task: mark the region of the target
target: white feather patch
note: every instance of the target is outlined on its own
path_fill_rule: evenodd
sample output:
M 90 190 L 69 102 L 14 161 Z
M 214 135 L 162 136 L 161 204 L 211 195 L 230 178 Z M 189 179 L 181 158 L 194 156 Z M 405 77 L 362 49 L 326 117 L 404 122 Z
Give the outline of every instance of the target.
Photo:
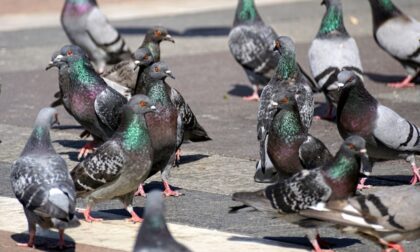
M 384 231 L 385 229 L 384 227 L 380 225 L 367 223 L 362 217 L 358 216 L 351 215 L 344 213 L 340 215 L 342 216 L 342 218 L 349 221 L 359 225 L 370 227 L 378 231 Z
M 69 210 L 69 200 L 67 196 L 61 190 L 57 188 L 53 188 L 49 190 L 49 201 L 51 202 L 58 207 L 66 212 L 70 211 Z

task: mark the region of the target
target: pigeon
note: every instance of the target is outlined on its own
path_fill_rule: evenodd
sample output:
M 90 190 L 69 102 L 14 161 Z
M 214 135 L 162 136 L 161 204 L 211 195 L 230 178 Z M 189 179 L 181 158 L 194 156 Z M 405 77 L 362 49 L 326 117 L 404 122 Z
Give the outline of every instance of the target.
M 164 214 L 164 205 L 162 195 L 159 191 L 155 190 L 148 194 L 145 207 L 144 220 L 139 230 L 133 252 L 148 252 L 152 251 L 161 252 L 189 252 L 189 249 L 175 240 L 169 231 L 166 222 Z
M 170 99 L 171 91 L 171 87 L 167 84 L 165 80 L 167 77 L 174 78 L 167 64 L 163 62 L 156 62 L 145 70 L 146 75 L 144 79 L 144 85 L 147 96 L 155 103 L 157 108 L 156 113 L 146 115 L 146 121 L 149 128 L 152 141 L 153 153 L 153 163 L 151 172 L 149 174 L 149 178 L 160 171 L 165 189 L 163 193 L 167 196 L 179 196 L 183 194 L 172 190 L 168 182 L 171 167 L 175 160 L 176 156 L 175 154 L 177 145 L 177 125 L 178 113 L 175 106 Z M 143 184 L 139 184 L 138 190 L 135 195 L 145 196 Z
M 280 176 L 289 177 L 298 172 L 304 169 L 312 169 L 323 165 L 333 158 L 326 146 L 318 139 L 310 135 L 300 119 L 297 102 L 294 97 L 296 93 L 295 88 L 290 88 L 286 91 L 274 94 L 271 98 L 270 103 L 267 109 L 273 116 L 271 121 L 267 129 L 268 133 L 268 138 L 264 146 L 269 157 L 275 168 Z
M 324 92 L 328 105 L 328 113 L 321 118 L 333 120 L 333 107 L 338 103 L 338 92 L 339 88 L 337 85 L 337 76 L 340 71 L 345 70 L 354 71 L 359 77 L 363 79 L 363 70 L 360 58 L 358 47 L 355 40 L 349 35 L 344 25 L 343 16 L 342 5 L 340 0 L 323 0 L 322 4 L 326 5 L 327 10 L 324 16 L 319 30 L 315 38 L 312 42 L 308 52 L 309 63 L 318 89 Z
M 70 176 L 65 161 L 55 151 L 51 143 L 50 132 L 50 127 L 58 122 L 57 117 L 57 111 L 52 108 L 42 108 L 36 119 L 32 133 L 27 142 L 20 156 L 12 165 L 10 178 L 13 191 L 16 197 L 23 206 L 27 220 L 29 229 L 29 241 L 18 246 L 33 247 L 35 238 L 36 224 L 40 225 L 43 229 L 56 228 L 59 230 L 59 238 L 58 247 L 61 249 L 68 247 L 75 246 L 65 244 L 64 237 L 64 230 L 67 228 L 76 227 L 80 224 L 75 214 L 76 197 L 75 188 Z
M 336 223 L 341 230 L 351 233 L 358 233 L 380 245 L 385 251 L 395 250 L 403 252 L 404 248 L 398 243 L 404 240 L 415 240 L 420 238 L 420 201 L 418 200 L 420 196 L 420 185 L 413 186 L 409 185 L 386 187 L 379 190 L 365 195 L 355 196 L 345 200 L 330 201 L 326 205 L 319 209 L 308 209 L 300 212 L 299 214 L 308 217 Z
M 147 97 L 143 95 L 138 95 L 133 97 L 122 109 L 122 115 L 121 122 L 115 133 L 111 138 L 98 148 L 96 152 L 73 168 L 70 174 L 75 184 L 77 197 L 82 197 L 87 199 L 87 208 L 83 211 L 84 217 L 87 222 L 99 221 L 102 220 L 91 216 L 91 209 L 96 203 L 107 200 L 118 199 L 122 202 L 127 210 L 131 215 L 131 222 L 141 222 L 142 220 L 135 212 L 132 206 L 133 194 L 136 190 L 139 183 L 143 183 L 151 171 L 153 154 L 152 145 L 152 140 L 150 134 L 150 127 L 146 123 L 145 116 L 153 113 L 156 109 L 154 103 Z
M 137 92 L 135 86 L 138 78 L 146 67 L 135 68 L 137 64 L 134 62 L 140 59 L 149 63 L 146 63 L 150 65 L 153 63 L 160 61 L 160 43 L 163 41 L 169 41 L 175 44 L 175 41 L 169 33 L 165 27 L 159 26 L 155 26 L 148 30 L 142 43 L 138 49 L 134 53 L 132 58 L 121 62 L 117 64 L 112 68 L 106 71 L 102 76 L 107 79 L 125 87 L 130 89 L 132 94 L 138 94 L 141 92 Z M 149 59 L 143 59 L 146 54 Z
M 273 97 L 277 95 L 281 95 L 285 92 L 283 91 L 293 89 L 295 93 L 295 98 L 298 108 L 299 115 L 305 134 L 306 134 L 311 126 L 314 109 L 314 103 L 312 90 L 309 82 L 302 73 L 296 62 L 296 57 L 295 46 L 292 40 L 288 37 L 284 36 L 280 36 L 275 41 L 274 49 L 279 56 L 278 66 L 275 73 L 268 84 L 264 88 L 261 95 L 261 99 L 258 112 L 257 121 L 257 127 L 258 139 L 260 143 L 260 156 L 261 160 L 257 164 L 257 169 L 255 179 L 258 180 L 258 174 L 265 174 L 265 166 L 273 160 L 267 160 L 266 144 L 269 140 L 269 133 L 274 116 L 277 110 L 272 108 Z M 273 172 L 268 172 L 273 174 Z
M 85 50 L 93 61 L 99 73 L 102 73 L 105 69 L 106 64 L 114 64 L 126 59 L 130 59 L 132 57 L 129 49 L 125 42 L 119 33 L 109 22 L 105 16 L 98 7 L 96 0 L 66 0 L 61 15 L 61 23 L 64 30 L 71 43 L 79 46 Z
M 74 117 L 94 138 L 94 143 L 88 143 L 80 152 L 79 157 L 86 156 L 90 149 L 99 142 L 108 140 L 117 129 L 120 117 L 120 110 L 123 105 L 127 103 L 126 98 L 108 86 L 105 82 L 94 70 L 85 54 L 80 53 L 80 47 L 73 45 L 66 45 L 58 52 L 53 54 L 57 56 L 47 68 L 55 66 L 59 68 L 59 83 L 61 95 L 63 98 L 63 104 L 68 113 Z
M 244 69 L 253 87 L 253 94 L 244 98 L 244 100 L 255 101 L 259 101 L 259 85 L 265 86 L 270 80 L 275 71 L 279 59 L 277 54 L 273 53 L 272 48 L 272 44 L 278 36 L 272 27 L 265 24 L 257 11 L 254 0 L 239 0 L 236 10 L 233 26 L 229 34 L 228 43 L 231 53 L 235 59 Z M 308 75 L 302 71 L 306 78 L 311 81 Z
M 380 47 L 398 61 L 400 62 L 408 74 L 406 78 L 399 83 L 390 83 L 389 86 L 397 88 L 412 87 L 414 86 L 413 80 L 419 75 L 420 69 L 420 22 L 405 14 L 394 5 L 391 0 L 368 0 L 371 6 L 373 19 L 373 33 L 375 40 Z
M 413 177 L 410 183 L 414 184 L 420 181 L 420 169 L 416 166 L 415 155 L 420 153 L 420 129 L 416 126 L 389 108 L 379 103 L 366 89 L 362 81 L 354 72 L 348 71 L 343 71 L 338 76 L 338 80 L 343 86 L 339 100 L 337 110 L 337 126 L 340 134 L 344 139 L 353 134 L 359 135 L 365 139 L 367 143 L 367 149 L 371 162 L 400 159 L 404 159 L 412 165 Z
M 351 136 L 345 140 L 340 149 L 332 160 L 326 164 L 313 170 L 303 170 L 284 180 L 280 180 L 275 184 L 267 186 L 265 189 L 254 192 L 237 192 L 232 195 L 232 200 L 242 202 L 245 206 L 233 207 L 231 212 L 235 212 L 240 209 L 248 206 L 260 211 L 266 212 L 300 225 L 304 225 L 297 214 L 303 210 L 325 204 L 332 200 L 337 200 L 344 199 L 354 195 L 361 166 L 368 171 L 370 167 L 368 165 L 364 139 L 358 136 Z M 307 235 L 316 251 L 321 251 L 316 237 L 311 233 Z M 313 224 L 308 228 L 314 228 Z

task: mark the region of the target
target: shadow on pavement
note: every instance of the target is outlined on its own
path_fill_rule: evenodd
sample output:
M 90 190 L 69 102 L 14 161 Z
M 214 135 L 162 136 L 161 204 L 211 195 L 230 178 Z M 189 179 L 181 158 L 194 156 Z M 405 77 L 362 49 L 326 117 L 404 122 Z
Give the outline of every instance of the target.
M 376 73 L 366 72 L 363 74 L 366 76 L 371 80 L 375 82 L 384 83 L 398 82 L 402 81 L 405 77 L 406 76 L 392 75 L 385 75 L 380 73 Z
M 232 89 L 228 91 L 228 94 L 232 96 L 238 96 L 240 97 L 252 95 L 253 91 L 251 87 L 251 85 L 239 84 L 234 84 Z
M 179 165 L 181 165 L 190 163 L 198 161 L 204 158 L 208 158 L 210 156 L 208 155 L 201 154 L 183 155 L 181 154 Z
M 55 140 L 57 141 L 53 141 L 53 143 L 57 143 L 63 146 L 64 147 L 78 149 L 82 148 L 85 144 L 86 144 L 87 140 Z
M 225 26 L 220 27 L 216 26 L 217 27 L 201 27 L 191 28 L 187 29 L 182 32 L 181 32 L 171 29 L 168 30 L 169 34 L 173 36 L 180 37 L 186 37 L 205 36 L 203 37 L 210 36 L 226 36 L 229 34 L 231 27 L 223 27 Z M 141 34 L 143 35 L 152 27 L 119 27 L 117 28 L 120 33 L 124 35 L 137 35 Z
M 406 185 L 410 184 L 411 176 L 401 175 L 378 175 L 376 176 L 370 176 L 366 181 L 366 185 L 379 186 L 393 186 Z
M 228 239 L 228 240 L 233 241 L 246 242 L 259 243 L 266 244 L 274 246 L 276 246 L 276 244 L 270 243 L 267 242 L 267 240 L 282 242 L 281 247 L 284 248 L 299 248 L 303 247 L 301 246 L 302 244 L 295 243 L 291 243 L 277 240 L 264 237 L 265 240 L 266 238 L 266 241 L 257 238 L 251 237 L 247 237 L 233 236 Z M 289 244 L 284 244 L 287 243 Z M 300 246 L 295 246 L 298 245 Z
M 335 249 L 348 247 L 353 245 L 356 244 L 361 244 L 361 241 L 356 239 L 348 238 L 330 238 L 322 237 L 322 240 L 332 245 L 331 249 Z M 308 239 L 305 237 L 264 237 L 264 239 L 293 244 L 304 246 L 311 248 L 312 246 Z
M 35 237 L 35 247 L 37 250 L 46 251 L 58 251 L 71 252 L 76 251 L 76 247 L 72 248 L 69 248 L 61 250 L 58 248 L 53 248 L 50 246 L 55 246 L 58 242 L 58 238 L 59 236 L 58 232 L 56 232 L 51 230 L 45 231 L 43 231 L 43 233 L 47 232 L 50 234 L 56 235 L 57 239 L 49 238 L 38 235 L 38 231 L 37 229 L 37 234 Z M 18 243 L 25 243 L 29 240 L 29 235 L 26 233 L 21 233 L 19 234 L 15 234 L 11 235 L 11 239 Z M 73 239 L 69 236 L 65 234 L 65 238 L 66 242 L 67 245 L 72 244 L 76 246 L 75 243 L 74 239 Z

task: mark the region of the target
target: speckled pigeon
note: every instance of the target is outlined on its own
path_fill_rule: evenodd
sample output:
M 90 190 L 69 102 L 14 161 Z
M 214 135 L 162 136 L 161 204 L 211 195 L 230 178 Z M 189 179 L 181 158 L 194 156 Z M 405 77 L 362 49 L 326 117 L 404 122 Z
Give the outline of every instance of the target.
M 12 165 L 10 178 L 13 191 L 19 201 L 23 206 L 28 223 L 29 231 L 29 242 L 17 245 L 30 247 L 34 246 L 36 227 L 36 223 L 45 229 L 50 228 L 57 228 L 59 231 L 59 238 L 58 247 L 62 249 L 73 245 L 66 245 L 64 241 L 64 229 L 80 225 L 75 213 L 76 198 L 74 185 L 69 174 L 66 163 L 55 151 L 51 143 L 50 132 L 50 128 L 53 124 L 58 123 L 56 110 L 52 108 L 44 108 L 39 113 L 35 122 L 33 131 L 26 144 L 19 158 Z
M 326 5 L 327 10 L 322 20 L 320 28 L 309 49 L 308 55 L 309 61 L 314 78 L 317 83 L 317 88 L 323 91 L 326 97 L 328 105 L 328 113 L 322 118 L 333 120 L 333 104 L 336 105 L 338 101 L 338 95 L 337 76 L 340 71 L 345 70 L 353 71 L 363 79 L 363 70 L 360 58 L 358 47 L 355 40 L 349 35 L 344 25 L 341 0 L 323 0 L 322 4 Z
M 95 142 L 104 141 L 110 138 L 118 126 L 120 115 L 120 108 L 127 102 L 126 98 L 108 86 L 102 78 L 95 72 L 86 55 L 81 53 L 79 46 L 67 45 L 62 48 L 59 52 L 55 53 L 56 57 L 49 67 L 54 66 L 59 67 L 59 85 L 64 107 L 94 138 Z M 89 143 L 81 150 L 79 157 L 86 154 L 89 149 L 93 148 L 93 144 Z
M 135 91 L 136 87 L 135 87 L 137 79 L 138 79 L 145 68 L 153 63 L 160 61 L 160 43 L 163 41 L 169 41 L 173 43 L 175 42 L 174 40 L 165 27 L 159 26 L 155 26 L 148 30 L 142 43 L 138 49 L 136 50 L 131 59 L 123 61 L 119 63 L 104 73 L 103 77 L 121 85 L 128 88 L 132 91 L 132 95 L 133 94 L 145 93 Z M 135 61 L 141 59 L 149 65 L 136 68 Z M 148 59 L 144 59 L 147 54 Z
M 229 34 L 229 39 L 228 44 L 231 52 L 236 61 L 243 67 L 253 87 L 253 94 L 250 96 L 244 97 L 245 100 L 259 100 L 258 90 L 260 85 L 266 85 L 269 81 L 274 73 L 278 62 L 278 55 L 274 54 L 272 50 L 272 46 L 273 42 L 278 36 L 272 27 L 265 24 L 257 11 L 254 0 L 238 0 L 233 26 Z M 309 80 L 310 78 L 306 74 L 305 75 Z
M 416 166 L 415 159 L 415 155 L 420 153 L 420 129 L 416 126 L 389 108 L 379 103 L 366 89 L 362 81 L 354 72 L 345 71 L 338 74 L 338 81 L 344 85 L 341 92 L 337 109 L 337 125 L 341 136 L 345 138 L 353 134 L 357 134 L 366 139 L 366 144 L 369 156 L 372 162 L 400 159 L 404 159 L 412 165 L 413 177 L 411 181 L 414 184 L 420 181 L 420 169 Z
M 294 98 L 297 104 L 301 124 L 305 135 L 308 131 L 312 121 L 314 106 L 313 94 L 310 85 L 296 63 L 296 57 L 295 46 L 293 42 L 289 37 L 281 36 L 275 40 L 275 45 L 274 49 L 278 51 L 279 57 L 278 65 L 276 69 L 275 73 L 266 87 L 264 87 L 261 97 L 260 105 L 258 110 L 257 127 L 258 139 L 260 143 L 260 154 L 261 162 L 256 166 L 258 170 L 258 165 L 262 168 L 256 172 L 258 173 L 265 173 L 264 169 L 268 162 L 266 158 L 266 144 L 269 140 L 269 136 L 268 136 L 276 110 L 277 109 L 272 109 L 273 96 L 283 95 L 286 90 L 294 89 Z
M 398 244 L 404 240 L 415 240 L 420 238 L 420 184 L 413 186 L 409 185 L 388 187 L 382 188 L 378 191 L 359 196 L 355 196 L 345 200 L 330 201 L 324 207 L 305 210 L 299 213 L 306 217 L 318 219 L 334 223 L 344 232 L 353 233 L 358 233 L 373 241 L 387 251 L 396 250 L 400 252 L 404 251 L 403 245 Z
M 144 220 L 139 230 L 133 252 L 149 252 L 153 251 L 160 252 L 186 252 L 190 251 L 189 249 L 175 240 L 169 231 L 166 222 L 164 214 L 165 210 L 162 194 L 156 190 L 149 193 L 146 202 L 144 217 Z
M 101 220 L 90 216 L 91 209 L 96 203 L 107 200 L 118 199 L 122 202 L 127 210 L 132 216 L 131 220 L 134 222 L 141 222 L 142 220 L 134 211 L 132 205 L 133 195 L 136 190 L 139 183 L 143 183 L 151 171 L 153 154 L 152 145 L 152 141 L 150 135 L 150 126 L 146 124 L 145 115 L 149 115 L 156 110 L 153 102 L 147 97 L 143 95 L 137 95 L 132 98 L 127 105 L 123 105 L 122 112 L 121 122 L 115 133 L 111 138 L 98 148 L 96 152 L 80 163 L 71 171 L 71 175 L 74 181 L 78 198 L 79 197 L 87 198 L 87 207 L 83 212 L 86 221 L 89 222 Z
M 85 50 L 93 61 L 99 73 L 103 72 L 107 63 L 112 64 L 118 63 L 119 61 L 131 58 L 131 52 L 123 39 L 119 33 L 108 21 L 104 14 L 99 9 L 96 0 L 66 0 L 61 15 L 61 24 L 71 43 L 79 46 Z
M 305 221 L 301 222 L 301 218 L 296 214 L 301 211 L 315 206 L 324 204 L 332 200 L 346 199 L 350 196 L 354 196 L 361 164 L 368 164 L 365 146 L 365 141 L 360 136 L 352 136 L 345 140 L 340 149 L 332 161 L 321 167 L 311 170 L 303 170 L 289 178 L 278 182 L 263 189 L 255 192 L 239 192 L 233 194 L 232 199 L 254 208 L 258 210 L 270 213 L 305 227 Z M 316 236 L 311 232 L 307 235 L 315 251 L 321 251 Z M 237 211 L 245 206 L 232 207 L 232 211 Z M 309 228 L 313 229 L 317 225 L 310 224 Z M 370 169 L 366 165 L 365 169 Z
M 145 69 L 146 73 L 144 85 L 146 94 L 156 105 L 157 109 L 156 113 L 146 115 L 146 121 L 149 128 L 152 141 L 153 151 L 153 165 L 149 177 L 150 177 L 160 171 L 165 189 L 164 194 L 167 196 L 177 196 L 181 195 L 180 193 L 172 190 L 169 185 L 168 180 L 170 174 L 170 170 L 176 158 L 175 154 L 177 145 L 177 125 L 178 113 L 175 106 L 170 99 L 171 91 L 171 87 L 166 83 L 165 79 L 168 77 L 174 78 L 167 65 L 163 62 L 158 62 Z M 145 196 L 142 184 L 139 184 L 139 188 L 135 194 Z
M 391 0 L 369 0 L 371 6 L 373 19 L 374 35 L 375 40 L 379 46 L 394 58 L 400 62 L 407 72 L 407 76 L 401 83 L 390 83 L 389 85 L 396 88 L 410 87 L 414 86 L 413 80 L 419 75 L 420 69 L 420 22 L 406 15 L 393 4 Z

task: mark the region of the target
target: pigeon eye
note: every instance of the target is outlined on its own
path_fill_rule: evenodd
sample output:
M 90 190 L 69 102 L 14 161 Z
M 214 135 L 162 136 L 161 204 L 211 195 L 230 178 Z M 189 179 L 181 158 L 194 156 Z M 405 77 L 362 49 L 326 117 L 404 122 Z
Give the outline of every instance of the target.
M 155 30 L 155 36 L 160 37 L 161 35 L 161 31 L 157 30 L 156 32 Z
M 283 98 L 278 102 L 282 104 L 287 104 L 289 101 L 290 100 L 286 97 L 284 98 Z
M 72 50 L 68 50 L 67 52 L 67 56 L 72 56 L 73 54 Z
M 148 60 L 148 56 L 146 54 L 143 58 L 144 60 Z
M 155 72 L 160 72 L 160 68 L 156 66 L 154 69 Z
M 348 147 L 353 150 L 355 149 L 355 145 L 351 144 L 348 144 Z
M 275 46 L 278 50 L 279 49 L 281 45 L 280 42 L 281 41 L 277 41 L 275 42 Z
M 143 101 L 140 101 L 139 104 L 140 108 L 141 106 L 142 108 L 147 106 L 148 105 L 147 102 Z

